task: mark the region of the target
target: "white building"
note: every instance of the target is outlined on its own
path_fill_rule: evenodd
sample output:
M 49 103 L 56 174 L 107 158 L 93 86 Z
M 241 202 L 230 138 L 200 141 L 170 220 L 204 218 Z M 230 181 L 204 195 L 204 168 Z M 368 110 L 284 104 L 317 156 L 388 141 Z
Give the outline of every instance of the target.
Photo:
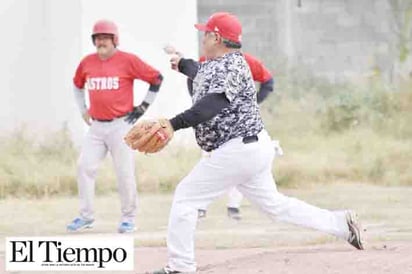
M 66 122 L 77 144 L 81 141 L 87 127 L 82 120 L 74 101 L 72 87 L 72 78 L 75 70 L 82 57 L 94 51 L 91 39 L 91 31 L 95 21 L 102 18 L 116 21 L 120 32 L 120 49 L 135 53 L 147 62 L 161 71 L 165 79 L 157 99 L 147 114 L 149 116 L 164 116 L 169 117 L 181 111 L 191 103 L 187 94 L 185 78 L 169 68 L 169 57 L 161 50 L 166 43 L 171 43 L 189 56 L 196 57 L 198 52 L 197 32 L 193 26 L 197 19 L 196 9 L 197 1 L 189 0 L 172 1 L 162 0 L 141 1 L 137 0 L 72 0 L 68 1 L 36 0 L 1 0 L 0 5 L 0 31 L 2 39 L 0 69 L 1 80 L 0 99 L 0 131 L 4 134 L 22 125 L 26 126 L 29 130 L 40 134 L 60 129 Z M 148 85 L 142 82 L 137 82 L 135 88 L 135 105 L 145 96 Z

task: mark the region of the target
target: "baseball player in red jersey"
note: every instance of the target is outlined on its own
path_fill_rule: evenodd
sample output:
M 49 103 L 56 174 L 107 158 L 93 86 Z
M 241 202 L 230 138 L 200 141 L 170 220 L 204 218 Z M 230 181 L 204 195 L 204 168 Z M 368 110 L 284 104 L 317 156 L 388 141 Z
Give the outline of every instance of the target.
M 252 79 L 260 84 L 259 89 L 257 95 L 257 101 L 259 104 L 262 103 L 273 90 L 274 80 L 269 70 L 264 66 L 262 62 L 252 55 L 247 53 L 242 53 L 247 63 L 252 75 Z M 234 187 L 228 193 L 227 213 L 228 217 L 237 220 L 241 220 L 240 206 L 243 199 L 243 194 Z M 172 46 L 168 44 L 164 49 L 167 54 L 175 55 L 171 58 L 172 68 L 178 70 L 177 64 L 175 64 L 177 60 L 183 57 L 183 54 L 178 51 Z M 189 76 L 187 79 L 187 85 L 189 93 L 192 97 L 193 93 L 193 81 Z M 198 209 L 198 218 L 205 218 L 207 212 L 206 208 Z M 207 59 L 204 55 L 199 58 L 199 63 L 205 62 Z M 282 150 L 278 145 L 277 150 Z
M 77 175 L 80 203 L 80 215 L 67 225 L 67 231 L 75 231 L 92 227 L 94 220 L 93 203 L 95 187 L 95 179 L 99 165 L 108 152 L 111 154 L 116 174 L 121 203 L 121 219 L 118 232 L 123 233 L 135 231 L 135 221 L 137 202 L 137 196 L 135 176 L 135 165 L 134 152 L 123 142 L 123 137 L 131 127 L 145 112 L 149 106 L 154 100 L 162 82 L 162 76 L 159 71 L 147 64 L 135 55 L 117 49 L 119 42 L 119 36 L 117 27 L 113 22 L 106 20 L 100 20 L 94 24 L 92 35 L 92 41 L 96 48 L 96 52 L 85 57 L 78 66 L 73 80 L 75 99 L 85 122 L 90 126 L 78 160 Z M 133 106 L 133 85 L 135 78 L 144 81 L 150 85 L 146 96 L 141 104 L 137 106 Z M 90 106 L 88 110 L 85 101 L 85 88 L 89 93 Z

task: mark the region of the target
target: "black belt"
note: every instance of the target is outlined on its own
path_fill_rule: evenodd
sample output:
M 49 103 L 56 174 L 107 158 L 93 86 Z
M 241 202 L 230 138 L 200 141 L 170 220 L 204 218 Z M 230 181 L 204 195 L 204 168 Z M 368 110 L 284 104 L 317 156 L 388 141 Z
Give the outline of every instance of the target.
M 254 136 L 249 136 L 243 137 L 242 142 L 245 144 L 253 143 L 258 141 L 258 136 L 256 135 L 252 135 Z
M 127 116 L 127 114 L 125 115 L 121 115 L 123 116 L 116 117 L 112 119 L 103 119 L 91 118 L 94 120 L 100 122 L 112 122 L 113 120 L 121 118 Z

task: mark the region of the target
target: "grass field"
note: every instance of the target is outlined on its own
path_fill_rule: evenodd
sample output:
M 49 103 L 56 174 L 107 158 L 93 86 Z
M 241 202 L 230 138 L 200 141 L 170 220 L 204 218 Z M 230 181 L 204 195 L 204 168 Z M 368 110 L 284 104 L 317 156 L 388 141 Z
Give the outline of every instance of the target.
M 410 198 L 412 194 L 412 187 L 386 187 L 361 184 L 308 185 L 301 189 L 287 189 L 281 188 L 280 191 L 318 206 L 331 209 L 339 209 L 350 208 L 356 210 L 368 230 L 368 241 L 405 240 L 412 240 L 412 202 Z M 245 200 L 242 206 L 243 218 L 242 222 L 233 222 L 226 217 L 225 205 L 226 196 L 211 205 L 207 218 L 198 224 L 197 247 L 223 249 L 228 248 L 286 246 L 308 244 L 318 244 L 335 241 L 332 237 L 313 231 L 272 221 Z M 13 236 L 41 236 L 62 235 L 66 234 L 65 225 L 77 215 L 78 201 L 76 197 L 53 197 L 40 199 L 22 199 L 8 198 L 0 201 L 0 218 L 6 221 L 0 222 L 0 237 Z M 168 216 L 172 199 L 172 194 L 141 194 L 137 219 L 138 229 L 135 236 L 137 246 L 165 246 L 165 240 Z M 100 195 L 96 198 L 96 224 L 91 233 L 98 234 L 115 234 L 120 216 L 120 206 L 118 197 L 114 194 Z
M 412 170 L 410 166 L 412 159 L 412 94 L 411 85 L 407 85 L 401 90 L 383 89 L 380 84 L 361 88 L 348 85 L 333 85 L 322 81 L 294 80 L 283 81 L 277 81 L 276 93 L 270 96 L 261 107 L 262 115 L 267 128 L 273 139 L 279 139 L 285 155 L 277 160 L 273 168 L 278 185 L 288 187 L 345 182 L 361 182 L 389 186 L 412 185 Z M 43 134 L 31 132 L 29 127 L 20 127 L 10 134 L 0 136 L 0 199 L 7 197 L 47 197 L 55 195 L 73 195 L 77 193 L 77 187 L 75 175 L 78 151 L 71 141 L 67 128 L 63 127 L 60 131 Z M 197 147 L 184 147 L 173 141 L 164 151 L 155 155 L 147 156 L 137 154 L 138 189 L 144 192 L 170 192 L 179 181 L 193 166 L 201 154 Z M 115 176 L 109 159 L 105 160 L 99 172 L 97 187 L 97 193 L 110 193 L 116 190 Z

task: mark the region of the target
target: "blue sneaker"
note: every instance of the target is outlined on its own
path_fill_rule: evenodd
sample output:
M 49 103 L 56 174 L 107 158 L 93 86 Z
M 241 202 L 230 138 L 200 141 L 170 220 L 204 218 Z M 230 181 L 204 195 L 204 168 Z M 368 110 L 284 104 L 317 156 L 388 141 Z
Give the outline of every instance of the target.
M 70 232 L 74 232 L 93 227 L 94 220 L 87 220 L 77 217 L 79 218 L 75 218 L 71 223 L 67 225 L 67 230 Z
M 135 225 L 133 223 L 129 222 L 122 222 L 119 226 L 118 228 L 118 232 L 121 233 L 131 233 L 135 231 L 136 229 Z

